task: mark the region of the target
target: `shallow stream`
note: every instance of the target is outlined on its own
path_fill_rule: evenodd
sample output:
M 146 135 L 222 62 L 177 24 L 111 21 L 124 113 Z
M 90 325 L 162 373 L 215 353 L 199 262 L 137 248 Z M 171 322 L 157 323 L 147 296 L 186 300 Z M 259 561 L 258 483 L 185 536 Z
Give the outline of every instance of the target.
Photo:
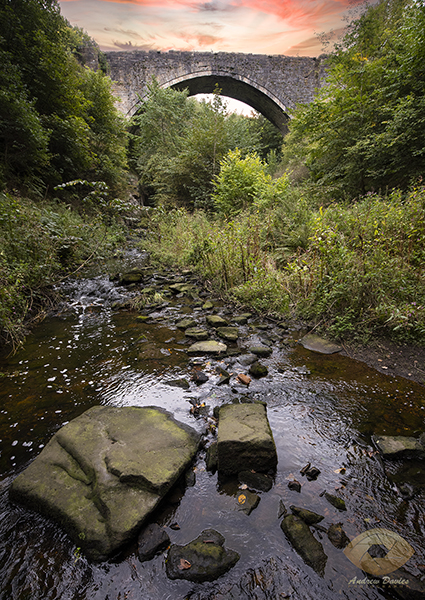
M 255 316 L 240 328 L 240 337 L 233 356 L 223 360 L 203 358 L 198 365 L 210 378 L 200 387 L 190 380 L 194 365 L 185 352 L 190 342 L 174 324 L 187 315 L 204 325 L 205 315 L 215 311 L 232 321 L 232 310 L 218 303 L 210 310 L 201 308 L 208 296 L 170 295 L 167 285 L 183 278 L 171 273 L 148 273 L 143 284 L 129 290 L 103 277 L 70 281 L 62 286 L 65 300 L 61 309 L 41 323 L 28 338 L 24 349 L 0 362 L 0 600 L 156 600 L 210 597 L 214 590 L 232 587 L 246 572 L 272 557 L 279 557 L 298 573 L 300 593 L 280 597 L 303 598 L 304 577 L 318 584 L 317 598 L 394 598 L 395 590 L 361 582 L 366 575 L 323 535 L 321 541 L 328 557 L 324 579 L 305 565 L 283 534 L 278 516 L 280 501 L 307 508 L 325 516 L 324 525 L 341 522 L 350 540 L 371 527 L 382 527 L 401 535 L 416 551 L 404 566 L 406 576 L 418 580 L 425 578 L 425 512 L 423 491 L 408 498 L 386 476 L 382 461 L 371 440 L 371 435 L 416 435 L 425 430 L 425 389 L 417 384 L 381 374 L 347 357 L 312 353 L 296 343 L 301 334 Z M 204 403 L 211 408 L 235 399 L 266 400 L 269 419 L 278 451 L 278 465 L 273 488 L 268 493 L 260 492 L 261 502 L 249 516 L 237 510 L 237 485 L 219 485 L 217 475 L 205 471 L 205 452 L 199 452 L 194 467 L 196 484 L 171 494 L 152 518 L 166 527 L 173 544 L 186 544 L 207 528 L 217 529 L 226 539 L 225 545 L 242 555 L 236 566 L 215 583 L 197 584 L 166 578 L 163 554 L 144 564 L 138 560 L 136 543 L 106 563 L 90 564 L 56 523 L 9 502 L 7 493 L 13 478 L 29 464 L 58 429 L 93 405 L 136 406 L 160 406 L 174 413 L 175 418 L 204 433 L 208 421 L 191 413 L 191 406 Z M 269 375 L 244 386 L 231 377 L 230 384 L 218 386 L 217 364 L 236 374 L 248 370 L 238 363 L 237 352 L 245 354 L 252 343 L 270 344 L 273 354 L 260 361 L 268 367 Z M 113 306 L 135 294 L 142 286 L 150 286 L 162 294 L 165 301 L 140 311 L 150 318 L 138 321 L 138 312 Z M 347 512 L 341 512 L 329 504 L 321 493 L 325 490 L 346 500 Z M 307 481 L 299 472 L 308 461 L 321 471 L 316 481 Z M 171 386 L 166 382 L 185 377 L 190 383 L 189 390 Z M 288 489 L 288 482 L 295 478 L 302 483 L 301 493 Z M 168 527 L 177 522 L 179 530 Z

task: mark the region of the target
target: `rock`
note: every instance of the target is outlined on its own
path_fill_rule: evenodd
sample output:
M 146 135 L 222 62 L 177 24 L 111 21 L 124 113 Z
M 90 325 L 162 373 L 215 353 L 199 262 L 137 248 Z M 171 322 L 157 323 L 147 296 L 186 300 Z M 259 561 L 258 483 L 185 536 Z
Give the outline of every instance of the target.
M 327 501 L 340 511 L 346 511 L 345 501 L 342 499 L 326 492 L 324 495 Z
M 266 346 L 253 346 L 249 348 L 249 352 L 257 356 L 257 357 L 261 357 L 265 358 L 271 355 L 272 353 L 272 349 Z
M 227 350 L 227 346 L 223 343 L 212 340 L 206 341 L 200 341 L 195 343 L 187 349 L 187 353 L 190 355 L 203 355 L 207 354 L 216 355 L 224 354 Z
M 198 448 L 199 434 L 189 427 L 178 423 L 168 412 L 152 407 L 123 407 L 95 406 L 60 429 L 33 462 L 13 482 L 10 493 L 12 499 L 57 520 L 89 558 L 102 561 L 134 537 L 148 516 L 190 464 Z
M 257 507 L 260 501 L 260 497 L 256 494 L 248 490 L 244 490 L 237 494 L 237 507 L 239 511 L 243 512 L 249 516 L 253 510 Z
M 258 403 L 253 404 L 228 404 L 221 407 L 219 413 L 218 438 L 218 471 L 224 474 L 235 474 L 242 470 L 267 471 L 276 467 L 277 461 L 276 449 L 268 419 L 265 405 Z
M 209 378 L 205 373 L 195 370 L 192 376 L 192 379 L 197 385 L 201 385 L 209 380 Z
M 233 342 L 237 341 L 237 340 L 239 336 L 238 328 L 236 327 L 217 327 L 217 333 L 219 336 L 227 341 Z
M 136 317 L 136 321 L 143 322 L 145 322 L 149 320 L 150 318 L 150 316 L 146 315 L 139 315 Z
M 138 552 L 139 558 L 142 562 L 150 560 L 159 552 L 167 548 L 170 543 L 170 538 L 164 529 L 155 523 L 151 523 L 140 532 L 138 539 Z
M 308 334 L 300 340 L 300 344 L 305 348 L 312 351 L 323 354 L 332 354 L 340 352 L 342 348 L 339 346 L 324 339 L 317 335 L 313 334 Z
M 299 493 L 301 492 L 301 483 L 296 480 L 292 480 L 294 481 L 289 481 L 288 486 L 288 487 L 291 491 L 295 491 Z
M 237 380 L 238 382 L 243 384 L 244 385 L 249 386 L 250 382 L 251 382 L 251 378 L 245 374 L 241 373 L 237 375 Z
M 188 337 L 193 338 L 198 341 L 202 341 L 207 340 L 209 336 L 207 332 L 201 328 L 197 327 L 191 327 L 185 330 L 185 335 Z
M 138 283 L 142 281 L 144 277 L 144 273 L 142 272 L 136 271 L 132 272 L 124 273 L 121 276 L 119 280 L 119 284 L 122 285 L 129 285 L 134 283 Z
M 327 560 L 327 556 L 324 552 L 322 544 L 314 537 L 306 523 L 300 518 L 295 515 L 287 515 L 283 520 L 281 524 L 281 528 L 297 552 L 309 566 L 321 576 L 323 576 Z
M 218 446 L 216 440 L 207 448 L 206 453 L 206 469 L 210 472 L 214 473 L 217 469 L 218 463 L 218 451 L 217 453 Z
M 244 325 L 247 323 L 248 319 L 246 316 L 240 315 L 242 316 L 238 316 L 232 317 L 231 321 L 236 324 L 239 325 Z
M 254 354 L 248 354 L 239 358 L 238 361 L 242 366 L 248 366 L 257 361 L 258 359 L 258 357 Z
M 278 515 L 278 519 L 287 514 L 287 510 L 285 505 L 282 499 L 279 500 Z
M 383 457 L 388 459 L 411 458 L 415 457 L 420 458 L 425 458 L 425 450 L 424 437 L 423 435 L 419 438 L 404 436 L 373 436 L 373 441 Z
M 196 321 L 190 318 L 186 318 L 176 323 L 176 327 L 179 329 L 184 330 L 192 328 L 193 329 L 196 325 Z
M 321 472 L 317 467 L 311 467 L 304 472 L 306 473 L 303 473 L 309 481 L 316 480 L 317 478 Z
M 177 283 L 170 285 L 169 284 L 169 288 L 173 294 L 177 295 L 180 294 L 186 294 L 188 293 L 195 294 L 197 290 L 196 289 L 193 285 L 182 282 L 183 283 Z
M 404 461 L 399 464 L 399 461 L 391 462 L 385 464 L 385 472 L 389 480 L 397 486 L 402 496 L 406 498 L 411 498 L 425 489 L 425 464 L 421 459 L 415 460 L 412 459 Z
M 312 525 L 318 523 L 324 519 L 324 517 L 316 513 L 304 508 L 297 507 L 292 505 L 290 509 L 292 513 L 299 517 L 308 525 Z
M 268 476 L 262 473 L 257 473 L 250 471 L 243 471 L 238 474 L 238 481 L 242 484 L 246 484 L 250 488 L 261 491 L 268 492 L 272 488 L 273 484 L 273 480 Z
M 212 327 L 216 328 L 221 327 L 227 327 L 228 324 L 227 321 L 218 315 L 207 315 L 206 318 L 207 323 Z
M 184 389 L 188 389 L 190 388 L 190 384 L 189 383 L 185 378 L 180 378 L 182 379 L 170 380 L 164 383 L 167 385 Z
M 329 528 L 327 534 L 329 539 L 334 546 L 339 549 L 343 549 L 350 543 L 350 539 L 348 537 L 345 533 L 342 527 L 342 523 L 338 523 L 336 524 L 332 524 Z
M 171 579 L 185 579 L 194 582 L 212 581 L 228 571 L 236 564 L 240 557 L 238 553 L 232 550 L 224 548 L 224 537 L 219 533 L 213 529 L 203 530 L 200 536 L 185 546 L 172 545 L 169 551 L 166 563 L 166 570 L 167 576 Z
M 249 374 L 253 376 L 255 378 L 260 378 L 264 377 L 268 375 L 268 368 L 264 365 L 263 365 L 258 362 L 254 362 L 250 367 L 249 370 Z
M 212 301 L 208 300 L 202 305 L 202 308 L 205 310 L 210 310 L 214 307 L 214 303 Z

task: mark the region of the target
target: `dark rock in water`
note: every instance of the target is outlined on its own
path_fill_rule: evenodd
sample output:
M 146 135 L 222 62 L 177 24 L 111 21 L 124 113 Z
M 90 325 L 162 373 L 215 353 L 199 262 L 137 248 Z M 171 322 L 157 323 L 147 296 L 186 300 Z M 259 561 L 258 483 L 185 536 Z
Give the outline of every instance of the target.
M 192 380 L 198 385 L 205 383 L 209 380 L 209 377 L 203 372 L 195 370 L 192 376 Z
M 324 495 L 327 501 L 340 511 L 346 511 L 346 507 L 345 502 L 344 500 L 336 496 L 330 494 L 326 492 Z
M 170 538 L 164 529 L 155 523 L 151 523 L 140 532 L 138 539 L 138 554 L 141 562 L 150 560 L 159 552 L 167 548 L 170 543 Z
M 297 515 L 299 517 L 308 525 L 312 525 L 318 523 L 324 519 L 324 517 L 318 514 L 307 509 L 302 508 L 291 505 L 290 508 L 293 514 Z
M 300 518 L 295 515 L 287 515 L 283 520 L 281 524 L 282 529 L 292 545 L 305 562 L 321 576 L 323 576 L 327 560 L 327 556 L 324 552 L 322 544 L 314 537 L 306 523 Z
M 261 364 L 257 362 L 255 362 L 250 366 L 249 373 L 249 374 L 255 378 L 260 378 L 264 377 L 268 375 L 268 368 L 264 365 Z
M 243 366 L 248 366 L 257 361 L 258 357 L 254 354 L 247 354 L 243 356 L 241 356 L 238 360 L 238 362 Z
M 342 523 L 338 523 L 336 524 L 332 524 L 329 528 L 327 534 L 329 539 L 334 546 L 339 549 L 343 549 L 350 543 L 350 539 L 348 537 L 345 533 L 342 527 Z
M 190 600 L 333 600 L 341 600 L 341 595 L 333 591 L 326 582 L 309 573 L 306 569 L 291 561 L 289 556 L 285 556 L 284 561 L 279 557 L 270 557 L 260 562 L 257 567 L 247 570 L 238 581 L 233 582 L 225 581 L 224 583 L 216 582 L 213 588 L 199 590 L 190 595 Z
M 144 273 L 139 271 L 131 271 L 133 272 L 123 273 L 121 276 L 119 282 L 120 285 L 129 285 L 134 283 L 138 283 L 142 281 L 144 277 Z
M 166 563 L 166 570 L 167 576 L 171 579 L 184 579 L 195 582 L 213 581 L 228 571 L 236 564 L 240 557 L 238 553 L 224 547 L 225 539 L 221 534 L 211 528 L 203 531 L 200 536 L 185 546 L 172 545 L 169 551 Z
M 239 511 L 243 512 L 249 516 L 253 510 L 257 507 L 260 501 L 260 497 L 256 494 L 248 490 L 244 490 L 237 494 L 237 507 Z
M 189 383 L 185 378 L 180 378 L 182 379 L 170 380 L 164 383 L 168 384 L 167 385 L 184 389 L 188 389 L 190 388 L 190 384 Z
M 206 469 L 211 472 L 215 472 L 217 469 L 218 463 L 217 442 L 214 442 L 207 448 L 206 453 Z
M 397 486 L 402 496 L 407 499 L 410 499 L 425 489 L 425 463 L 421 460 L 409 459 L 401 463 L 390 461 L 386 462 L 385 467 L 385 472 L 389 480 Z
M 320 473 L 321 473 L 319 469 L 315 467 L 310 467 L 305 473 L 306 478 L 310 481 L 315 480 L 316 480 Z
M 300 340 L 300 344 L 305 348 L 312 351 L 323 354 L 332 354 L 340 352 L 343 349 L 339 346 L 329 341 L 314 334 L 308 334 Z
M 300 492 L 301 492 L 301 485 L 297 480 L 293 480 L 288 483 L 288 488 L 293 491 Z
M 390 459 L 409 458 L 425 458 L 425 434 L 423 434 L 418 438 L 403 436 L 373 436 L 373 440 L 376 446 L 384 458 Z
M 243 471 L 238 474 L 238 479 L 241 484 L 246 484 L 250 488 L 257 490 L 266 492 L 270 490 L 273 484 L 273 480 L 268 476 L 264 474 L 260 473 L 256 473 L 251 471 Z
M 270 426 L 267 417 L 266 407 L 261 403 L 253 404 L 228 404 L 221 407 L 219 413 L 218 438 L 218 470 L 224 474 L 234 474 L 244 470 L 252 469 L 256 471 L 265 472 L 276 467 L 277 461 L 277 453 Z
M 206 318 L 207 323 L 212 327 L 216 328 L 221 327 L 225 327 L 228 325 L 227 321 L 218 315 L 207 315 Z
M 257 356 L 258 357 L 265 357 L 263 358 L 270 356 L 272 353 L 272 349 L 266 346 L 253 346 L 249 348 L 249 352 Z
M 12 499 L 57 520 L 89 558 L 102 561 L 134 537 L 146 519 L 189 466 L 198 448 L 200 435 L 191 428 L 177 422 L 168 412 L 152 407 L 115 407 L 95 406 L 60 429 L 33 462 L 13 482 L 10 493 Z

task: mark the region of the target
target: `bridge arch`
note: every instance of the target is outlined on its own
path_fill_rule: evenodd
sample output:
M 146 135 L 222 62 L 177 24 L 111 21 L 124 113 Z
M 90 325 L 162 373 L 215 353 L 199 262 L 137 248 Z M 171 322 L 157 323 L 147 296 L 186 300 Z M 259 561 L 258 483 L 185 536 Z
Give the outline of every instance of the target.
M 188 89 L 190 96 L 213 93 L 217 85 L 221 91 L 222 95 L 241 101 L 248 105 L 261 114 L 277 127 L 282 133 L 286 133 L 287 129 L 286 124 L 289 118 L 288 110 L 285 104 L 271 92 L 259 84 L 251 81 L 248 78 L 237 76 L 224 72 L 217 73 L 212 71 L 206 71 L 199 73 L 192 73 L 178 77 L 161 85 L 164 88 L 169 88 L 180 90 Z
M 161 87 L 172 87 L 176 89 L 188 88 L 190 95 L 213 92 L 217 83 L 224 95 L 244 102 L 262 114 L 284 132 L 288 116 L 288 110 L 294 108 L 299 103 L 307 103 L 313 100 L 316 90 L 322 85 L 326 75 L 326 56 L 314 57 L 297 57 L 278 55 L 273 56 L 236 53 L 213 52 L 157 51 L 134 51 L 126 52 L 106 52 L 114 94 L 120 99 L 119 108 L 125 115 L 134 115 L 141 100 L 146 94 L 148 84 L 154 76 Z

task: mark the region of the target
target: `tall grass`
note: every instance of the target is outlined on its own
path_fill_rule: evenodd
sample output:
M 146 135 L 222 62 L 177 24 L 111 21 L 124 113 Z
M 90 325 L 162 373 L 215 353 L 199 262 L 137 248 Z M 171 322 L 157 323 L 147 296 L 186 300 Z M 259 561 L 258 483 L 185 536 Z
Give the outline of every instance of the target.
M 229 219 L 208 216 L 201 212 L 190 214 L 182 210 L 157 214 L 148 248 L 158 260 L 194 267 L 220 292 L 260 311 L 295 315 L 309 320 L 334 338 L 356 338 L 364 341 L 370 335 L 385 335 L 397 340 L 425 343 L 425 187 L 416 187 L 406 194 L 396 191 L 387 196 L 370 194 L 351 203 L 320 206 L 301 187 L 294 189 L 282 200 L 264 210 L 250 209 Z

